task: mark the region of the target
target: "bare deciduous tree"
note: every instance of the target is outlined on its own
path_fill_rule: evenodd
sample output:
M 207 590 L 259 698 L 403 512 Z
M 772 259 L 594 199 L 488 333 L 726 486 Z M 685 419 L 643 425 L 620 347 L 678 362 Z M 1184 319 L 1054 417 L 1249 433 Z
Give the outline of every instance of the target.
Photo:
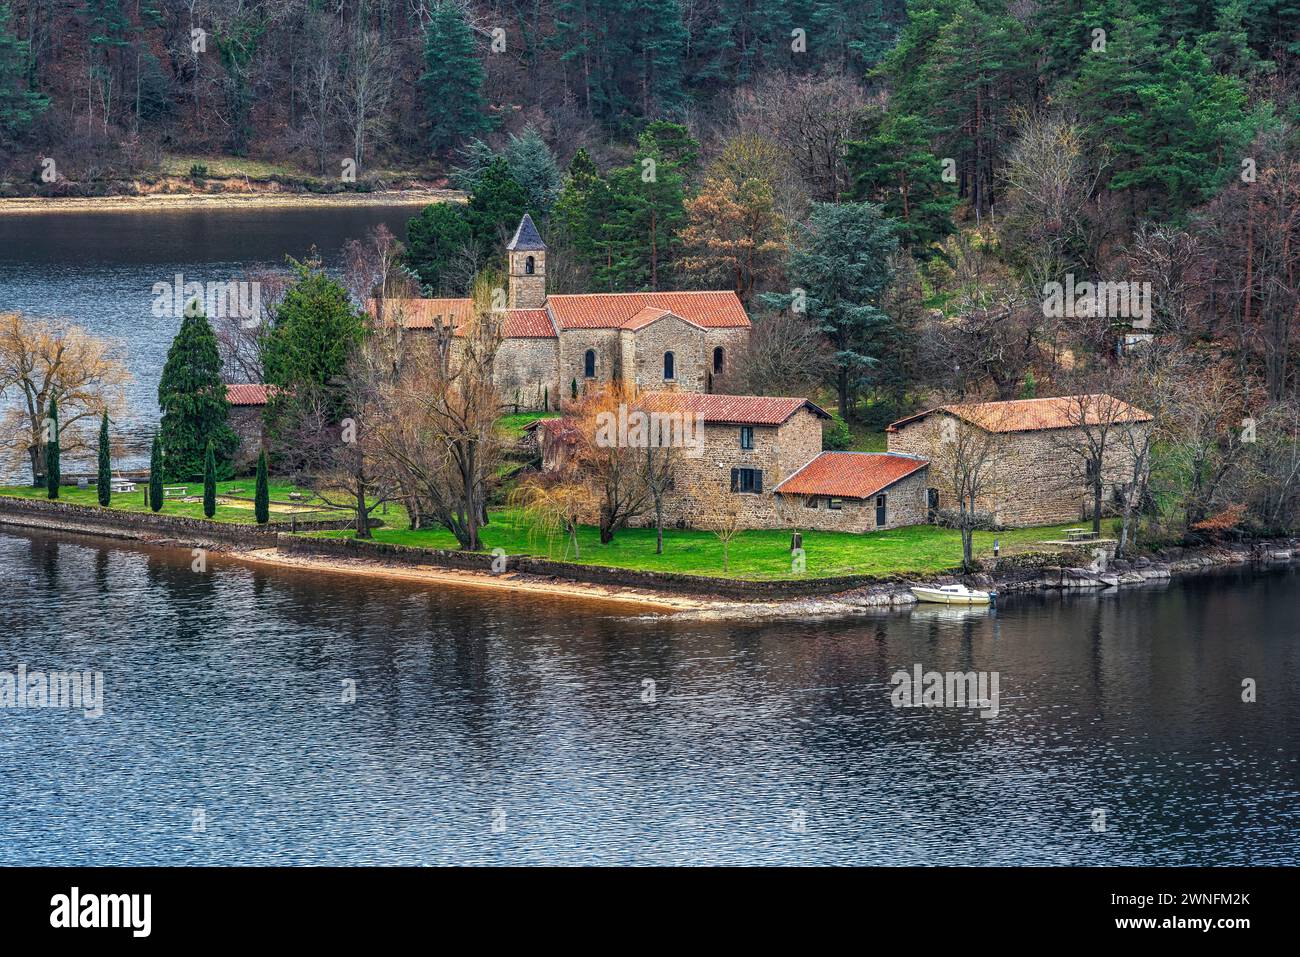
M 115 419 L 124 406 L 124 387 L 131 377 L 119 356 L 119 346 L 112 341 L 91 336 L 79 327 L 63 323 L 24 319 L 19 313 L 0 313 L 0 395 L 11 393 L 16 396 L 0 416 L 0 436 L 16 463 L 26 459 L 35 483 L 45 475 L 45 453 L 49 432 L 46 424 L 51 399 L 57 399 L 59 418 L 59 443 L 61 455 L 72 458 L 94 449 L 94 429 L 105 410 Z
M 788 157 L 814 201 L 836 202 L 849 185 L 849 176 L 845 160 L 845 142 L 853 133 L 867 106 L 867 101 L 860 87 L 848 77 L 840 75 L 799 76 L 778 74 L 765 77 L 754 86 L 737 92 L 732 103 L 737 123 L 743 131 L 758 133 L 774 141 Z

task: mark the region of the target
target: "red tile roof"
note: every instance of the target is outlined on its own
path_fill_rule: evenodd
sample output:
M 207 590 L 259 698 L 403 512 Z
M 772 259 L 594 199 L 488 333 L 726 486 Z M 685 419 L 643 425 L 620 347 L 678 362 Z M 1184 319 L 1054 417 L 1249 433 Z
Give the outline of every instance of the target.
M 901 426 L 921 419 L 937 411 L 945 411 L 987 431 L 1001 433 L 1044 430 L 1113 423 L 1149 422 L 1153 417 L 1144 411 L 1107 394 L 1100 393 L 1035 399 L 946 405 L 899 420 L 889 425 L 887 431 L 894 432 Z
M 457 336 L 473 315 L 472 299 L 467 298 L 432 298 L 428 299 L 389 299 L 385 301 L 386 314 L 393 320 L 400 316 L 406 329 L 432 329 L 435 321 L 453 322 L 457 328 Z M 513 309 L 506 312 L 503 332 L 504 338 L 556 338 L 556 332 L 545 309 Z M 375 314 L 376 302 L 372 299 L 368 307 L 371 315 Z
M 674 412 L 693 415 L 700 414 L 706 423 L 776 426 L 782 424 L 802 408 L 806 407 L 816 415 L 829 419 L 830 415 L 809 400 L 802 398 L 746 396 L 676 392 L 648 392 L 642 394 L 640 402 L 651 411 Z
M 505 338 L 557 338 L 557 334 L 545 309 L 518 309 L 507 311 L 504 332 Z
M 782 494 L 819 495 L 863 499 L 869 498 L 903 478 L 927 467 L 927 460 L 896 454 L 825 451 L 775 487 L 773 491 Z
M 233 406 L 263 406 L 267 404 L 269 394 L 274 392 L 275 387 L 257 383 L 227 383 L 226 388 L 226 396 L 229 403 Z
M 704 328 L 749 328 L 750 321 L 738 297 L 732 291 L 679 291 L 675 292 L 614 293 L 557 295 L 547 297 L 547 308 L 559 329 L 618 329 L 647 307 L 670 312 Z

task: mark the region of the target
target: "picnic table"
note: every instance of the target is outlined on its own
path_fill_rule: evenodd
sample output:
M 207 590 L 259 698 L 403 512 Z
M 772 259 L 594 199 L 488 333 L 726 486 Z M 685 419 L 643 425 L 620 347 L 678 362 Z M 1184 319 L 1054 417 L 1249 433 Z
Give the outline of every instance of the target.
M 124 493 L 136 491 L 137 487 L 136 483 L 128 480 L 122 480 L 120 479 L 111 481 L 111 491 L 115 493 Z
M 1090 529 L 1081 528 L 1064 529 L 1067 541 L 1084 541 L 1095 540 L 1098 534 Z

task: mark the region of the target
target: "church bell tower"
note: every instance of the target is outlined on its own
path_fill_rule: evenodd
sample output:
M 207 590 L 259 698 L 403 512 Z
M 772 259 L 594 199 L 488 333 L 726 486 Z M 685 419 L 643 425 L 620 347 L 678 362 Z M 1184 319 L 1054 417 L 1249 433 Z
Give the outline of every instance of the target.
M 529 214 L 525 213 L 512 239 L 507 247 L 509 263 L 508 268 L 508 304 L 510 309 L 530 309 L 543 307 L 546 297 L 545 263 L 546 247 Z

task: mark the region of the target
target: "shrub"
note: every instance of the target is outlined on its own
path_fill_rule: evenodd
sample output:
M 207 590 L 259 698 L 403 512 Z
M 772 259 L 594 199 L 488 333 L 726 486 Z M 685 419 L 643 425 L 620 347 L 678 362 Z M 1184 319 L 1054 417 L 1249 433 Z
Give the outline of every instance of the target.
M 825 449 L 835 451 L 841 451 L 849 449 L 853 443 L 854 436 L 847 423 L 836 413 L 830 422 L 825 424 L 823 440 Z

